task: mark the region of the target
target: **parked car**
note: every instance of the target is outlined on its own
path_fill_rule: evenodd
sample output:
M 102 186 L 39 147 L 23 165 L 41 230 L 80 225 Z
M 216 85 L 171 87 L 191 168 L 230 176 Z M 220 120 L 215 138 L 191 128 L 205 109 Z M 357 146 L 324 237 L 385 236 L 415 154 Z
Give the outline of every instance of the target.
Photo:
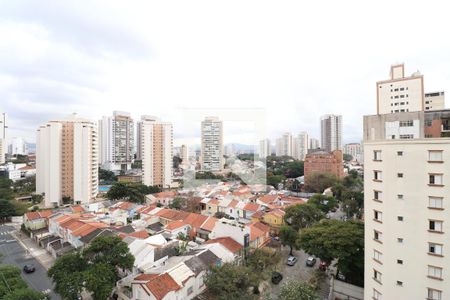
M 298 257 L 290 256 L 289 256 L 287 260 L 287 265 L 292 266 L 294 266 L 296 263 L 298 259 L 296 258 Z
M 282 274 L 278 272 L 274 271 L 273 273 L 272 271 L 272 277 L 271 279 L 273 284 L 278 284 L 283 278 Z
M 306 261 L 306 266 L 311 267 L 313 267 L 316 263 L 316 258 L 312 257 L 314 256 L 309 256 Z
M 327 267 L 327 263 L 323 261 L 321 261 L 319 265 L 319 270 L 324 271 L 326 271 Z
M 36 271 L 34 270 L 36 270 L 34 265 L 32 264 L 28 264 L 23 267 L 23 271 L 26 273 L 32 273 Z

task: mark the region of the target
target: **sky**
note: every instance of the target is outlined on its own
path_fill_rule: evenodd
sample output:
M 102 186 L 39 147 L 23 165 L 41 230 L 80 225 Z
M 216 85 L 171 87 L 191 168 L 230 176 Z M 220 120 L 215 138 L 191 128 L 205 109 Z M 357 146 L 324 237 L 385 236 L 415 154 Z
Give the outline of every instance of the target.
M 202 110 L 209 116 L 212 111 L 221 116 L 220 111 L 241 110 L 249 116 L 240 126 L 235 120 L 225 120 L 225 143 L 253 143 L 254 111 L 263 111 L 267 136 L 273 140 L 284 132 L 306 131 L 313 137 L 320 137 L 320 116 L 326 114 L 343 114 L 343 143 L 360 141 L 362 137 L 362 115 L 375 114 L 375 81 L 388 79 L 390 64 L 405 63 L 406 73 L 410 74 L 418 70 L 425 76 L 425 91 L 450 90 L 450 29 L 449 6 L 445 1 L 234 1 L 43 1 L 0 0 L 0 110 L 8 114 L 9 137 L 20 136 L 33 143 L 37 127 L 50 120 L 63 118 L 72 112 L 96 120 L 105 115 L 112 115 L 112 110 L 129 111 L 136 121 L 142 115 L 153 115 L 174 124 L 175 145 L 193 141 L 200 133 L 200 122 L 185 122 L 187 110 Z

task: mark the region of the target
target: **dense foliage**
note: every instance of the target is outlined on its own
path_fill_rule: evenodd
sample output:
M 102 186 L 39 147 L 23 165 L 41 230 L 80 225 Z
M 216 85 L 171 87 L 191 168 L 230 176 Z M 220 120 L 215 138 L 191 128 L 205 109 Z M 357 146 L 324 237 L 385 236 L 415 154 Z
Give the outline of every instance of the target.
M 145 195 L 155 193 L 161 192 L 161 188 L 154 186 L 147 186 L 143 184 L 129 183 L 123 183 L 120 182 L 113 184 L 107 193 L 106 197 L 111 200 L 126 200 L 137 203 L 145 203 Z
M 286 223 L 290 225 L 294 229 L 297 231 L 301 229 L 311 227 L 315 223 L 324 218 L 324 215 L 320 209 L 314 205 L 308 204 L 300 204 L 291 206 L 285 209 L 286 213 L 284 217 Z
M 332 210 L 337 209 L 339 205 L 338 204 L 337 200 L 333 197 L 320 194 L 316 194 L 308 200 L 308 204 L 316 206 L 319 209 L 325 214 L 326 214 Z
M 21 277 L 21 270 L 15 266 L 7 265 L 0 265 L 0 299 L 9 300 L 40 300 L 47 299 L 47 296 L 42 293 L 34 291 L 28 288 L 26 283 Z
M 299 282 L 301 281 L 296 281 L 292 280 L 282 286 L 281 292 L 279 298 L 281 300 L 319 300 L 320 298 L 312 287 L 305 283 Z

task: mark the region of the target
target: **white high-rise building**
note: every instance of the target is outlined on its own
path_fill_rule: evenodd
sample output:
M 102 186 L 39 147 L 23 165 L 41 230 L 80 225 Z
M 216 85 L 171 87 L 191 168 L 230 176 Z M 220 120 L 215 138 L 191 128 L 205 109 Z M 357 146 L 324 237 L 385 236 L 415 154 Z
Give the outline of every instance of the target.
M 27 149 L 27 145 L 23 138 L 19 137 L 15 137 L 11 139 L 11 142 L 9 146 L 9 151 L 7 152 L 11 155 L 27 155 L 28 153 Z
M 316 149 L 320 148 L 320 143 L 319 139 L 313 138 L 309 138 L 309 149 Z
M 142 125 L 143 121 L 149 121 L 151 122 L 158 121 L 158 118 L 154 116 L 146 115 L 142 115 L 141 118 L 141 120 L 137 122 L 137 132 L 136 137 L 137 141 L 136 146 L 137 144 L 136 155 L 136 159 L 138 160 L 142 160 L 142 144 L 141 140 L 142 132 Z
M 260 158 L 266 158 L 266 157 L 271 155 L 271 144 L 269 139 L 264 139 L 259 142 L 259 149 L 258 153 Z
M 330 152 L 337 150 L 342 150 L 342 115 L 336 115 L 328 114 L 330 115 L 325 115 L 321 117 L 321 146 L 325 151 Z
M 354 158 L 352 159 L 355 160 L 359 162 L 362 162 L 363 154 L 363 149 L 361 144 L 359 143 L 350 143 L 344 145 L 344 149 L 343 153 L 346 154 L 350 155 Z
M 293 156 L 293 138 L 291 133 L 285 132 L 281 137 L 276 140 L 276 156 Z
M 61 205 L 63 197 L 69 197 L 76 203 L 85 204 L 93 202 L 98 192 L 98 146 L 97 125 L 92 121 L 80 118 L 74 114 L 66 119 L 50 121 L 40 127 L 37 131 L 36 158 L 36 192 L 44 195 L 45 207 L 52 207 Z
M 219 172 L 223 170 L 224 164 L 224 160 L 223 153 L 224 149 L 223 144 L 223 122 L 216 117 L 206 117 L 204 121 L 202 121 L 201 126 L 201 170 L 206 171 Z
M 385 114 L 401 112 L 409 112 L 429 110 L 440 110 L 445 108 L 444 92 L 431 93 L 425 94 L 424 89 L 424 77 L 418 71 L 409 76 L 405 76 L 405 69 L 404 64 L 391 65 L 390 74 L 390 79 L 377 82 L 377 114 Z
M 180 157 L 182 160 L 182 166 L 184 167 L 188 167 L 190 165 L 189 158 L 189 147 L 187 145 L 183 144 L 180 148 Z
M 293 155 L 294 158 L 300 160 L 304 161 L 305 158 L 309 148 L 309 137 L 307 132 L 300 132 L 296 138 L 294 138 Z
M 114 111 L 112 117 L 105 116 L 98 122 L 99 134 L 100 162 L 103 168 L 114 171 L 127 170 L 131 168 L 131 164 L 134 156 L 134 122 L 129 113 L 126 112 Z
M 173 128 L 171 123 L 162 122 L 154 118 L 143 117 L 140 123 L 140 143 L 142 163 L 142 180 L 143 184 L 151 186 L 159 186 L 165 188 L 171 187 L 172 181 L 173 151 Z
M 7 129 L 6 122 L 6 113 L 0 113 L 0 164 L 4 164 L 6 161 L 5 155 L 6 153 L 6 146 L 7 148 L 6 141 L 6 127 Z

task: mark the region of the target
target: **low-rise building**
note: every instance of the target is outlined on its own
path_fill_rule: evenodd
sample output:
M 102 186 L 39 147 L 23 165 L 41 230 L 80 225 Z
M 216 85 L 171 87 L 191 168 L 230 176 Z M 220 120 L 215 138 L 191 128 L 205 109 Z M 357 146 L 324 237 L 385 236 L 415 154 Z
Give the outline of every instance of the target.
M 343 157 L 342 150 L 336 150 L 331 152 L 319 151 L 312 153 L 307 154 L 305 160 L 304 164 L 305 184 L 308 185 L 308 180 L 311 175 L 315 173 L 327 173 L 335 175 L 338 178 L 344 178 Z

